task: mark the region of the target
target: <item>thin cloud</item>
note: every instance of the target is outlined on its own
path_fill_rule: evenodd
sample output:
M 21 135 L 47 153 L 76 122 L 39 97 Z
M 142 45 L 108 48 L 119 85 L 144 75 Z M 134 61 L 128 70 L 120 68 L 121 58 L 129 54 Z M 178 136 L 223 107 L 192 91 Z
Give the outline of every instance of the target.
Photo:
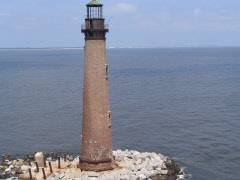
M 0 17 L 7 17 L 11 15 L 8 13 L 0 13 Z
M 124 3 L 119 3 L 121 4 L 117 4 L 116 7 L 119 11 L 124 12 L 129 12 L 127 13 L 135 12 L 136 11 L 136 7 L 130 4 Z
M 194 9 L 192 12 L 193 15 L 198 18 L 206 19 L 210 21 L 211 20 L 216 20 L 229 19 L 232 15 L 226 10 L 225 9 L 215 10 L 210 11 L 198 9 Z
M 107 14 L 120 13 L 133 13 L 137 11 L 137 7 L 133 5 L 126 3 L 118 3 L 118 4 L 111 6 L 107 7 L 106 13 L 107 12 L 109 13 Z
M 200 15 L 202 12 L 200 9 L 194 9 L 193 11 L 193 15 L 196 16 Z

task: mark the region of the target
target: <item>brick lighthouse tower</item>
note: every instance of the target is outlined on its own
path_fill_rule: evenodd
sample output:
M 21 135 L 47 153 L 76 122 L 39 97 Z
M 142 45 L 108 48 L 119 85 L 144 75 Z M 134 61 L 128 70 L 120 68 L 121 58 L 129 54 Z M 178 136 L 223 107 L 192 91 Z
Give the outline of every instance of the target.
M 105 34 L 109 31 L 104 22 L 102 11 L 103 4 L 100 3 L 95 0 L 93 0 L 87 4 L 87 14 L 84 25 L 82 25 L 82 31 L 85 35 L 84 62 L 84 77 L 83 100 L 83 109 L 82 130 L 81 153 L 79 166 L 82 170 L 93 171 L 100 171 L 113 169 L 115 165 L 112 153 L 111 117 L 111 113 L 109 105 L 108 75 L 108 66 L 106 62 L 106 41 Z

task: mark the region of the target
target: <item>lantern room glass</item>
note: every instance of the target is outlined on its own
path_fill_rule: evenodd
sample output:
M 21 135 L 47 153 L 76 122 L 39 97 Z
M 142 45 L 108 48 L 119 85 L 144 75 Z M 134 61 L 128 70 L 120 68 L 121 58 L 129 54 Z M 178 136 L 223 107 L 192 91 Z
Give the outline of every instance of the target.
M 94 18 L 98 19 L 103 18 L 102 11 L 102 6 L 90 6 L 92 7 L 87 7 L 87 18 L 90 19 L 96 19 Z

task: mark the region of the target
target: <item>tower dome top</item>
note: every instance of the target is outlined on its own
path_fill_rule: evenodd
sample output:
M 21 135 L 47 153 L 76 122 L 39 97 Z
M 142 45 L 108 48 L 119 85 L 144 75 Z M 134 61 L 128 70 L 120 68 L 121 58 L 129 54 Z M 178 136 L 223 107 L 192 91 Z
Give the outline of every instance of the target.
M 96 0 L 93 0 L 86 5 L 88 6 L 102 6 L 104 5 L 100 3 Z

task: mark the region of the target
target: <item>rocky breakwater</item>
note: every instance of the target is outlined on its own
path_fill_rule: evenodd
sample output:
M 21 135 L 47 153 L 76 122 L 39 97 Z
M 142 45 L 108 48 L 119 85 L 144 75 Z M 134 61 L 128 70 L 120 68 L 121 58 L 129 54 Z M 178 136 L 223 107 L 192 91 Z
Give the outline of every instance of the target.
M 64 157 L 56 156 L 58 157 L 53 157 L 53 155 L 44 155 L 41 153 L 36 153 L 34 160 L 27 159 L 29 160 L 18 159 L 11 161 L 5 162 L 5 172 L 1 175 L 16 176 L 20 179 L 34 179 L 41 180 L 45 179 L 52 180 L 116 180 L 167 180 L 188 179 L 188 175 L 184 173 L 181 167 L 172 160 L 160 154 L 152 153 L 141 153 L 136 151 L 128 150 L 122 151 L 118 150 L 113 152 L 114 156 L 118 167 L 114 170 L 97 172 L 81 171 L 77 166 L 79 163 L 79 157 L 74 158 L 65 154 Z

